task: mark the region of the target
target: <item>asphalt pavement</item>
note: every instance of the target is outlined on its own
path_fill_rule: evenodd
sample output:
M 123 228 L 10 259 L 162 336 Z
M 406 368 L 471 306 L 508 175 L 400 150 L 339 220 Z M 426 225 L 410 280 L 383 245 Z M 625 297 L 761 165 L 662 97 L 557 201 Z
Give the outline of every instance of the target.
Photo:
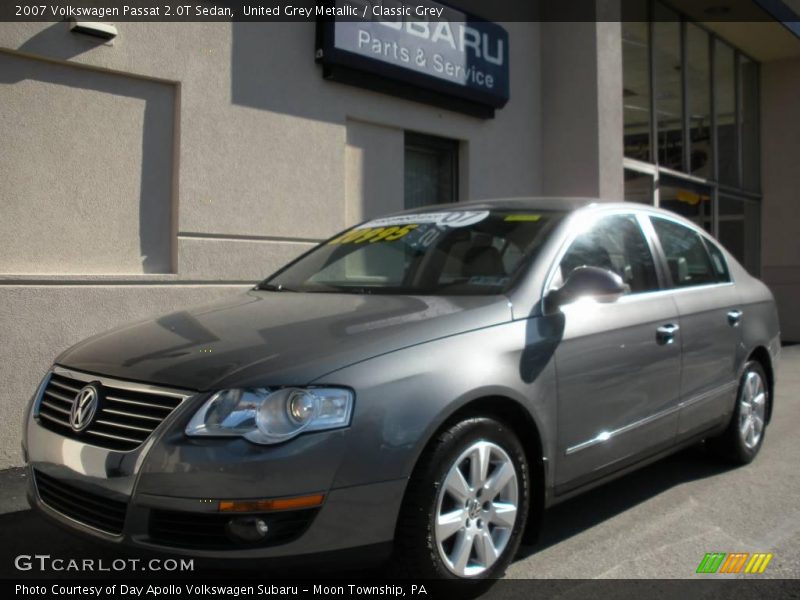
M 775 555 L 760 578 L 800 578 L 800 379 L 800 345 L 784 347 L 779 368 L 774 413 L 760 454 L 750 466 L 730 469 L 708 455 L 702 446 L 691 448 L 557 506 L 546 513 L 542 533 L 536 546 L 523 547 L 506 573 L 509 579 L 627 579 L 708 578 L 695 572 L 706 552 L 763 552 Z M 28 508 L 24 492 L 27 476 L 21 468 L 0 472 L 1 578 L 30 577 L 37 574 L 15 570 L 14 557 L 21 555 L 48 554 L 52 556 L 114 557 L 117 550 L 73 535 L 43 520 Z M 375 577 L 379 572 L 353 570 L 350 577 Z M 715 577 L 749 577 L 742 574 Z

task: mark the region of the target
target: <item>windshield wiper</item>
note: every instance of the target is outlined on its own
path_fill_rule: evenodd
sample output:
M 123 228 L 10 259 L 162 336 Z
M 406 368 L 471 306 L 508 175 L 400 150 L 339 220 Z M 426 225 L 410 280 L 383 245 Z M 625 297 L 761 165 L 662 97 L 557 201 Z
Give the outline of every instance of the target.
M 255 289 L 261 290 L 281 292 L 298 292 L 300 291 L 280 284 L 277 285 L 269 283 L 260 283 Z

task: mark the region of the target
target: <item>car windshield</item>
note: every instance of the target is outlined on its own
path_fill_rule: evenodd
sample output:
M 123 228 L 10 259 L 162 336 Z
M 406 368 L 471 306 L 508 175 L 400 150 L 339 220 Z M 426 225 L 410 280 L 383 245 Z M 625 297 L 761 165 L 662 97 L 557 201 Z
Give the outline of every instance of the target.
M 558 220 L 563 217 L 563 212 L 526 210 L 448 210 L 439 212 L 422 212 L 382 218 L 360 224 L 328 240 L 261 283 L 258 288 L 278 291 L 412 294 L 427 295 L 485 295 L 503 293 L 533 258 Z

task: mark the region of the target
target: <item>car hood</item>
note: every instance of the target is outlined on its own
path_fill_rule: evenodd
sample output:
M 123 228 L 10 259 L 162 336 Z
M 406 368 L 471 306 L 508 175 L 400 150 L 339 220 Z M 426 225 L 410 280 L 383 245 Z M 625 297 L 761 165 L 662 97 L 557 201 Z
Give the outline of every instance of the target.
M 445 297 L 276 292 L 252 290 L 230 300 L 203 307 L 185 310 L 123 327 L 90 338 L 65 351 L 56 361 L 58 365 L 112 377 L 197 390 L 241 386 L 302 385 L 349 365 L 382 354 L 435 339 L 505 322 L 511 319 L 510 303 L 504 296 Z

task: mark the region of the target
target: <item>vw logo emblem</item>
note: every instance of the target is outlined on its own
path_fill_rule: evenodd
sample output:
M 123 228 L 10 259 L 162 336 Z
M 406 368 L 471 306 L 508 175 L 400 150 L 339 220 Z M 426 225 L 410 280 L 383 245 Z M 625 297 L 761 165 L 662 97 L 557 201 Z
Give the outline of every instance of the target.
M 75 432 L 81 432 L 87 428 L 92 421 L 97 410 L 99 399 L 99 394 L 98 390 L 95 386 L 90 384 L 82 388 L 75 397 L 70 413 L 70 425 Z

